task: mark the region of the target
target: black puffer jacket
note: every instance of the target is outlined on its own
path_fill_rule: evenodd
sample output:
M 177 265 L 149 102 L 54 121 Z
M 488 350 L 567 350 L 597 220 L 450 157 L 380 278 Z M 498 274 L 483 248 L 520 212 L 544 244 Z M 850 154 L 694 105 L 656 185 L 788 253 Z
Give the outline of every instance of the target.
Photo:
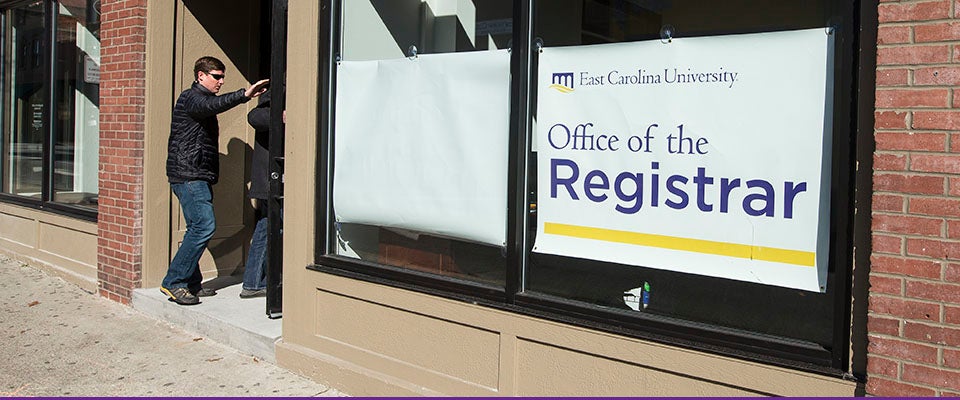
M 255 138 L 254 149 L 252 158 L 251 179 L 251 184 L 248 197 L 258 199 L 267 199 L 269 194 L 269 164 L 270 118 L 270 93 L 268 90 L 259 97 L 258 106 L 249 112 L 247 116 L 248 122 L 255 130 Z
M 215 184 L 219 177 L 219 128 L 217 115 L 249 100 L 244 94 L 244 89 L 218 96 L 195 81 L 190 88 L 181 93 L 173 109 L 170 137 L 168 143 L 168 156 L 165 169 L 170 183 L 179 183 L 195 180 L 200 180 Z

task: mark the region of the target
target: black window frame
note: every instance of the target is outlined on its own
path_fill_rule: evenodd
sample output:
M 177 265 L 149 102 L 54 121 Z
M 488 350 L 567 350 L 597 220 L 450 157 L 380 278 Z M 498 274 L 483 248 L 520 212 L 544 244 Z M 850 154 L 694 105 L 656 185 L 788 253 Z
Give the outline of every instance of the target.
M 830 269 L 839 269 L 835 284 L 833 344 L 831 349 L 693 322 L 619 312 L 544 294 L 522 292 L 525 263 L 528 196 L 526 178 L 531 124 L 529 117 L 533 99 L 531 85 L 535 73 L 534 0 L 514 0 L 511 69 L 510 125 L 508 171 L 508 224 L 506 256 L 506 282 L 502 287 L 328 254 L 336 237 L 332 217 L 333 119 L 335 109 L 337 45 L 341 35 L 340 7 L 342 0 L 322 0 L 321 5 L 319 102 L 318 107 L 318 165 L 316 177 L 317 212 L 316 217 L 317 230 L 315 262 L 306 269 L 468 302 L 520 314 L 720 355 L 829 376 L 862 381 L 865 373 L 865 307 L 870 247 L 870 228 L 871 170 L 873 147 L 873 105 L 876 52 L 877 7 L 875 2 L 856 0 L 851 6 L 853 22 L 842 24 L 841 40 L 852 40 L 853 53 L 838 60 L 839 72 L 846 74 L 850 87 L 837 88 L 834 104 L 835 120 L 847 126 L 838 132 L 849 132 L 850 136 L 835 135 L 832 167 Z
M 47 211 L 62 215 L 92 222 L 96 222 L 98 218 L 98 208 L 83 207 L 54 201 L 54 185 L 52 177 L 54 173 L 54 150 L 55 136 L 58 127 L 54 110 L 57 106 L 56 92 L 54 89 L 56 73 L 55 69 L 57 20 L 59 0 L 42 0 L 44 7 L 44 25 L 46 50 L 43 54 L 43 67 L 44 93 L 45 105 L 42 118 L 45 122 L 44 141 L 42 147 L 42 171 L 41 194 L 40 199 L 0 192 L 0 202 L 8 203 L 43 211 Z M 0 2 L 0 27 L 5 33 L 8 26 L 6 11 L 11 8 L 32 3 L 37 0 L 16 0 L 7 2 Z M 1 43 L 0 48 L 0 61 L 5 57 L 5 43 Z M 4 63 L 0 63 L 0 76 L 4 75 L 8 66 Z M 0 80 L 0 93 L 6 90 L 6 82 Z M 5 37 L 0 37 L 0 40 L 9 40 Z

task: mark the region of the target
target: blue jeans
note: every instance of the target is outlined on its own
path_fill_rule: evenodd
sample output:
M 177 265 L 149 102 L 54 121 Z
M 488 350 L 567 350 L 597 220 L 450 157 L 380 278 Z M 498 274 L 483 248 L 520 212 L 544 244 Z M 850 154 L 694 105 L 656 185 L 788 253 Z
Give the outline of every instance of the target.
M 183 240 L 174 257 L 162 282 L 162 287 L 170 289 L 185 287 L 193 292 L 199 290 L 201 286 L 202 278 L 198 262 L 212 237 L 216 227 L 214 211 L 212 200 L 212 189 L 210 183 L 203 181 L 187 181 L 187 182 L 171 184 L 171 189 L 180 201 L 181 208 L 187 227 Z
M 242 288 L 249 290 L 258 290 L 266 288 L 266 274 L 268 258 L 267 253 L 268 223 L 267 201 L 258 199 L 258 208 L 256 211 L 256 223 L 251 242 L 244 270 Z

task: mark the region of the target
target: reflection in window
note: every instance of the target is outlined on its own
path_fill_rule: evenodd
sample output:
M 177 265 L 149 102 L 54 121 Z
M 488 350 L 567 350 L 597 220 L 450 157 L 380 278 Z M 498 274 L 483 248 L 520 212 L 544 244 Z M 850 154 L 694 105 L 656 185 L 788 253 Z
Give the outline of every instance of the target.
M 414 48 L 419 55 L 506 49 L 512 34 L 512 0 L 471 1 L 453 0 L 371 0 L 343 2 L 341 55 L 344 62 L 373 62 L 406 58 Z M 409 210 L 388 203 L 379 209 L 384 217 L 363 223 L 347 223 L 340 219 L 336 224 L 337 243 L 331 253 L 402 268 L 500 285 L 505 282 L 505 260 L 503 243 L 468 239 L 463 235 L 412 229 L 395 221 L 405 219 Z M 441 146 L 432 141 L 417 149 L 420 157 L 452 162 L 440 162 L 448 168 L 424 172 L 437 173 L 445 177 L 457 177 L 455 185 L 448 185 L 422 180 L 409 187 L 409 193 L 398 194 L 408 198 L 426 193 L 443 204 L 465 192 L 506 190 L 505 184 L 500 187 L 469 187 L 473 173 L 458 169 L 464 165 L 465 152 L 477 152 L 475 148 Z M 488 118 L 491 108 L 472 103 L 465 93 L 454 93 L 441 100 L 439 108 L 419 114 L 425 119 L 436 119 L 430 126 L 451 126 L 450 120 L 461 121 Z M 376 171 L 397 168 L 383 159 L 370 156 L 374 151 L 351 148 L 351 165 Z M 498 112 L 509 114 L 508 61 L 493 81 L 502 82 L 502 108 L 492 107 Z M 334 180 L 333 189 L 335 198 L 349 188 L 354 194 L 359 183 L 370 184 L 352 173 L 352 183 Z M 505 155 L 509 124 L 504 122 L 502 129 L 484 133 L 487 137 L 503 137 Z M 505 180 L 506 156 L 501 162 L 499 155 L 487 154 L 487 161 L 502 167 Z M 432 107 L 438 98 L 428 98 L 414 107 Z M 477 210 L 465 205 L 455 212 L 469 214 Z M 338 131 L 333 134 L 344 142 L 349 131 Z M 365 110 L 380 113 L 385 120 L 393 110 Z M 346 113 L 340 99 L 337 111 L 343 120 Z M 389 83 L 403 86 L 403 76 Z M 370 187 L 368 196 L 382 189 Z M 446 137 L 464 133 L 447 131 Z M 409 123 L 423 123 L 410 116 Z M 506 210 L 506 201 L 496 205 Z M 377 143 L 364 142 L 366 146 L 377 146 Z M 345 71 L 337 80 L 347 79 Z M 390 88 L 377 87 L 370 90 L 386 90 Z M 410 164 L 422 161 L 406 159 Z M 492 96 L 497 97 L 500 92 L 495 90 Z
M 44 7 L 43 2 L 34 2 L 5 11 L 4 18 L 8 22 L 5 27 L 3 49 L 5 69 L 3 73 L 3 113 L 2 168 L 2 189 L 4 193 L 40 198 L 43 179 L 43 145 L 46 128 L 44 117 L 45 110 L 44 57 L 47 48 L 45 40 Z
M 2 91 L 3 90 L 1 166 L 3 193 L 96 209 L 98 190 L 100 23 L 100 0 L 61 0 L 51 8 L 56 14 L 54 34 L 46 24 L 47 2 L 37 1 L 4 10 Z M 52 55 L 53 77 L 49 76 Z
M 92 0 L 82 1 L 61 1 L 57 25 L 54 91 L 56 104 L 55 129 L 53 148 L 53 201 L 96 207 L 98 188 L 99 106 L 100 24 L 99 1 Z
M 452 0 L 371 0 L 367 1 L 343 1 L 341 56 L 343 60 L 377 60 L 401 58 L 411 55 L 412 47 L 419 54 L 434 54 L 466 51 L 503 49 L 508 48 L 512 33 L 512 0 L 492 0 L 474 1 Z

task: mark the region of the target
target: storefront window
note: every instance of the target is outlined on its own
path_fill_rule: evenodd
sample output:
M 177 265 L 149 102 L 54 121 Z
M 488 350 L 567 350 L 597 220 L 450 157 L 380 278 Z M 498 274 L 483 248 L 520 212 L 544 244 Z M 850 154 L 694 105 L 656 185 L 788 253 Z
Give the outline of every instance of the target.
M 335 254 L 423 272 L 501 285 L 505 278 L 506 189 L 509 124 L 509 53 L 506 48 L 512 34 L 512 1 L 469 2 L 446 0 L 416 2 L 381 1 L 352 1 L 343 3 L 340 60 L 337 66 L 337 88 L 333 195 L 337 242 Z
M 335 1 L 331 36 L 331 95 L 324 137 L 332 161 L 321 183 L 330 193 L 322 204 L 327 232 L 316 269 L 462 298 L 466 295 L 531 315 L 729 355 L 832 374 L 848 369 L 853 216 L 853 155 L 861 137 L 857 130 L 858 40 L 858 2 L 752 0 L 730 3 L 699 0 L 404 1 Z M 530 44 L 514 48 L 516 39 Z
M 65 0 L 57 2 L 38 1 L 16 5 L 3 11 L 4 24 L 3 41 L 3 80 L 2 145 L 3 163 L 0 168 L 3 178 L 2 192 L 21 200 L 32 201 L 41 206 L 54 203 L 62 204 L 86 214 L 96 212 L 98 188 L 99 118 L 99 48 L 100 2 L 96 0 Z M 52 11 L 56 15 L 52 29 L 47 14 Z
M 610 207 L 610 212 L 598 212 L 595 219 L 578 219 L 554 214 L 544 219 L 546 204 L 540 204 L 539 211 L 530 214 L 530 251 L 525 270 L 525 290 L 650 318 L 651 315 L 807 342 L 822 349 L 831 349 L 838 322 L 832 308 L 845 291 L 837 287 L 837 275 L 848 271 L 831 271 L 821 284 L 815 282 L 806 291 L 784 285 L 800 285 L 792 280 L 780 284 L 757 274 L 734 279 L 748 264 L 731 261 L 735 257 L 707 255 L 711 246 L 735 247 L 747 243 L 758 248 L 765 238 L 749 238 L 762 230 L 760 224 L 805 219 L 817 222 L 817 192 L 811 195 L 811 213 L 786 219 L 783 215 L 751 216 L 741 210 L 743 197 L 731 200 L 720 212 L 721 177 L 714 169 L 736 170 L 745 186 L 750 176 L 779 178 L 777 159 L 751 164 L 743 159 L 760 159 L 763 145 L 800 151 L 787 127 L 777 126 L 789 120 L 792 111 L 767 125 L 759 101 L 779 102 L 775 109 L 796 109 L 797 92 L 769 92 L 776 84 L 770 80 L 757 94 L 737 106 L 731 92 L 746 91 L 747 79 L 760 79 L 759 74 L 739 70 L 738 64 L 719 61 L 719 57 L 696 64 L 714 42 L 704 42 L 697 54 L 682 59 L 683 49 L 697 44 L 669 40 L 727 38 L 717 55 L 736 51 L 738 43 L 761 43 L 765 36 L 744 34 L 770 33 L 813 29 L 811 36 L 824 44 L 820 56 L 828 50 L 829 36 L 839 7 L 828 1 L 746 1 L 730 5 L 701 0 L 658 2 L 567 0 L 537 2 L 536 34 L 546 48 L 634 42 L 653 44 L 648 53 L 619 64 L 616 58 L 579 65 L 597 65 L 596 70 L 579 70 L 572 84 L 582 93 L 604 84 L 609 91 L 619 87 L 660 98 L 657 104 L 643 105 L 641 98 L 630 98 L 638 112 L 626 116 L 635 135 L 634 151 L 627 149 L 630 135 L 620 131 L 620 151 L 557 151 L 556 179 L 571 178 L 572 167 L 579 166 L 579 182 L 539 186 L 559 190 L 560 194 L 538 192 L 538 177 L 551 176 L 550 165 L 536 162 L 541 152 L 530 152 L 529 190 L 534 199 L 559 199 L 563 207 Z M 836 94 L 833 89 L 850 86 L 850 76 L 837 75 L 835 81 L 805 82 L 801 74 L 789 75 L 799 86 L 820 84 L 812 97 L 812 140 L 822 137 L 825 145 L 814 146 L 806 165 L 819 169 L 825 160 L 829 163 L 833 136 L 816 113 L 823 110 L 825 85 L 829 104 Z M 742 114 L 742 119 L 764 125 L 762 141 L 744 157 L 734 155 L 737 147 L 750 149 L 749 124 L 734 129 L 714 116 L 713 110 Z M 610 121 L 591 120 L 580 139 L 613 134 Z M 603 193 L 606 202 L 588 196 L 585 182 L 596 165 L 596 171 L 608 172 L 609 191 L 597 189 L 603 186 L 601 178 L 593 176 L 591 193 Z M 539 236 L 563 237 L 565 249 L 538 251 Z M 570 248 L 612 246 L 632 256 L 600 258 L 593 255 L 597 250 Z M 837 125 L 837 136 L 851 136 L 848 116 L 841 114 L 829 126 Z M 806 269 L 815 281 L 817 272 L 814 268 L 774 262 L 757 268 Z M 684 74 L 708 73 L 707 83 L 679 83 Z M 775 191 L 783 189 L 784 181 L 796 180 L 798 165 L 789 165 Z M 575 225 L 574 233 L 544 233 L 559 222 Z M 815 178 L 829 198 L 830 170 Z M 797 54 L 797 61 L 812 58 L 803 48 L 784 50 L 786 57 Z M 683 202 L 675 193 L 689 193 L 689 207 L 671 206 L 663 202 Z M 822 275 L 827 275 L 826 247 L 820 249 Z M 829 224 L 820 225 L 822 244 L 829 242 Z M 595 57 L 604 57 L 605 47 L 585 47 Z M 627 169 L 638 179 L 617 180 L 619 172 Z M 829 200 L 819 206 L 820 212 L 830 215 Z M 688 152 L 680 138 L 693 136 Z M 674 58 L 684 60 L 682 66 L 661 59 Z M 852 47 L 838 49 L 849 58 Z M 716 95 L 712 103 L 698 100 Z M 539 142 L 540 148 L 559 145 Z M 741 244 L 737 231 L 746 231 Z M 631 123 L 650 122 L 642 128 Z M 826 77 L 822 61 L 818 71 Z M 771 55 L 752 53 L 762 59 Z
M 55 129 L 53 155 L 53 201 L 96 208 L 98 189 L 99 106 L 100 24 L 99 0 L 62 1 L 59 7 L 56 41 L 55 79 L 54 83 L 56 107 Z
M 4 35 L 4 63 L 3 86 L 4 95 L 3 130 L 3 192 L 25 197 L 40 198 L 43 184 L 43 146 L 48 126 L 45 119 L 46 91 L 44 68 L 48 46 L 46 39 L 45 9 L 43 2 L 34 2 L 5 11 L 4 18 L 8 21 Z

